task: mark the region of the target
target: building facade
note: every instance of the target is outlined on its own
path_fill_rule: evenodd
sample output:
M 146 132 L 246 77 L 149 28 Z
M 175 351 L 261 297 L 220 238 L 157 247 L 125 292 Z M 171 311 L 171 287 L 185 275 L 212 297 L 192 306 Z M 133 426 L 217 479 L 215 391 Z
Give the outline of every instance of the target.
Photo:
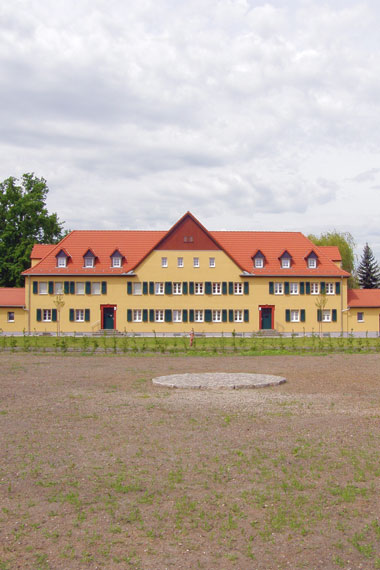
M 3 331 L 24 330 L 28 333 L 92 333 L 105 330 L 142 334 L 182 334 L 190 332 L 214 335 L 272 330 L 282 334 L 322 333 L 335 335 L 363 329 L 363 322 L 355 321 L 348 303 L 354 299 L 347 287 L 349 274 L 341 268 L 341 258 L 337 247 L 316 247 L 300 232 L 209 231 L 188 211 L 168 232 L 150 231 L 72 231 L 58 245 L 35 245 L 31 255 L 31 267 L 24 272 L 25 280 L 24 303 L 12 324 L 2 317 Z M 363 318 L 373 332 L 379 333 L 379 307 L 363 308 Z M 5 310 L 1 305 L 1 298 L 7 295 L 0 290 L 0 312 Z

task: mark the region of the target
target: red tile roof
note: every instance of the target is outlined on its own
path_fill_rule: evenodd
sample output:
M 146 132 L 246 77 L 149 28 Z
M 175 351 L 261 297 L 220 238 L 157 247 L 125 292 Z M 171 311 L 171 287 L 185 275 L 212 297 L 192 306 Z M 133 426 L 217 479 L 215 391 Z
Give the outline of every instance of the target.
M 380 307 L 380 289 L 348 289 L 348 307 Z
M 47 255 L 56 246 L 52 244 L 35 244 L 33 247 L 30 257 L 32 258 L 30 259 L 41 259 Z
M 314 276 L 349 277 L 348 273 L 337 267 L 331 259 L 331 250 L 326 252 L 326 248 L 314 246 L 301 232 L 208 231 L 189 212 L 180 219 L 181 224 L 188 218 L 196 222 L 201 230 L 237 264 L 241 271 L 257 276 L 306 276 L 310 278 Z M 71 275 L 75 274 L 90 275 L 120 275 L 135 269 L 147 255 L 157 247 L 161 247 L 162 240 L 177 227 L 178 222 L 168 231 L 140 231 L 136 230 L 114 231 L 74 231 L 69 234 L 58 244 L 52 247 L 45 257 L 32 268 L 25 271 L 23 275 Z M 83 257 L 90 248 L 97 257 L 95 268 L 84 268 Z M 125 257 L 121 268 L 111 268 L 111 256 L 116 249 Z M 70 256 L 66 267 L 57 268 L 56 255 L 63 249 Z M 262 269 L 254 268 L 252 257 L 259 249 L 265 257 L 265 264 Z M 292 259 L 290 268 L 282 270 L 279 258 L 285 250 L 289 252 Z M 312 250 L 318 255 L 318 263 L 316 269 L 309 269 L 305 258 Z
M 0 306 L 5 307 L 21 307 L 25 306 L 25 288 L 6 288 L 0 287 Z
M 319 246 L 318 245 L 319 249 L 323 250 L 326 255 L 333 261 L 342 261 L 342 259 L 338 246 Z

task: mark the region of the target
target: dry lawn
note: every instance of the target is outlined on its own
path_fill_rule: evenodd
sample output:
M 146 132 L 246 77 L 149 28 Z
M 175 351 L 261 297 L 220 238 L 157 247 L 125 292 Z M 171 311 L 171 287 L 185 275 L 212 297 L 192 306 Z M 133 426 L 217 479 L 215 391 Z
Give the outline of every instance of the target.
M 101 568 L 158 570 L 171 569 L 279 569 L 380 568 L 380 355 L 355 355 L 251 357 L 179 357 L 69 356 L 5 353 L 0 354 L 0 435 L 0 570 L 19 568 L 36 570 Z M 283 375 L 289 380 L 285 385 L 260 390 L 218 391 L 171 390 L 151 385 L 152 376 L 196 371 L 258 372 Z

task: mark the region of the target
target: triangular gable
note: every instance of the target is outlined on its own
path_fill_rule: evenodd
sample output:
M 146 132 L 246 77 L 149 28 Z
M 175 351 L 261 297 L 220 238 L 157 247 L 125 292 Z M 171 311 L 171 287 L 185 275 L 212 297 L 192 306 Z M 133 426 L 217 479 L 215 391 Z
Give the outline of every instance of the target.
M 320 258 L 314 249 L 311 249 L 304 257 L 305 261 L 306 260 L 310 257 L 312 257 L 316 259 Z

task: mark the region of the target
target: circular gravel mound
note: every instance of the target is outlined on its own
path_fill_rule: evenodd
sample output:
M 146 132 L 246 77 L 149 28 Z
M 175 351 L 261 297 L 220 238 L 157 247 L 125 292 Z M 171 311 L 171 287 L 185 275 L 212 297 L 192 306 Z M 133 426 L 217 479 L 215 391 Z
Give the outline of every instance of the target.
M 211 389 L 221 389 L 225 388 L 230 389 L 260 388 L 279 385 L 286 382 L 285 378 L 278 376 L 262 374 L 246 373 L 188 373 L 184 374 L 175 374 L 153 378 L 152 383 L 169 388 Z

